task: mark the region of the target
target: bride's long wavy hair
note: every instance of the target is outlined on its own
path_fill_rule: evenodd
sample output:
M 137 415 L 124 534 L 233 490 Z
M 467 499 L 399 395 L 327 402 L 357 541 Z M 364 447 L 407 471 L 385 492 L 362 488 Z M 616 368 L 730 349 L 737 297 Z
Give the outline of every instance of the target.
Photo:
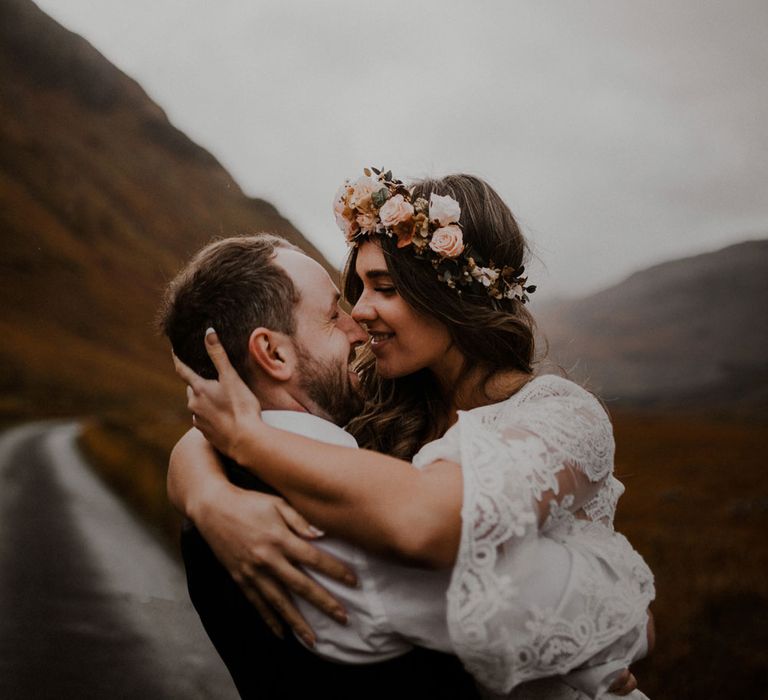
M 464 291 L 461 295 L 439 280 L 431 264 L 414 256 L 410 248 L 398 249 L 393 238 L 379 236 L 380 242 L 389 272 L 400 296 L 417 311 L 438 320 L 446 326 L 453 341 L 465 358 L 464 372 L 480 368 L 487 380 L 497 372 L 512 369 L 529 375 L 533 374 L 535 321 L 521 301 L 509 299 L 495 300 L 486 294 Z M 444 394 L 431 372 L 425 368 L 407 376 L 387 379 L 376 374 L 376 358 L 367 345 L 358 358 L 356 367 L 367 399 L 363 411 L 347 426 L 361 446 L 409 460 L 427 442 L 441 436 L 447 428 L 451 397 Z M 529 247 L 511 211 L 496 192 L 480 178 L 464 174 L 455 174 L 439 179 L 423 179 L 412 186 L 413 196 L 428 199 L 432 193 L 452 196 L 461 206 L 461 224 L 465 244 L 487 264 L 491 260 L 496 267 L 520 268 L 528 259 Z M 345 299 L 354 306 L 364 287 L 355 272 L 357 248 L 352 248 L 346 263 L 343 282 Z

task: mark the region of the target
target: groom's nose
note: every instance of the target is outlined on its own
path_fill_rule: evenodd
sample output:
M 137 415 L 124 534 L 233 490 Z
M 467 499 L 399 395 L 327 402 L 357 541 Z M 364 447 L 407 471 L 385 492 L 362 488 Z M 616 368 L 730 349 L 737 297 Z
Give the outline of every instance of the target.
M 364 328 L 348 314 L 342 311 L 343 315 L 344 330 L 351 345 L 355 347 L 368 341 L 368 335 Z

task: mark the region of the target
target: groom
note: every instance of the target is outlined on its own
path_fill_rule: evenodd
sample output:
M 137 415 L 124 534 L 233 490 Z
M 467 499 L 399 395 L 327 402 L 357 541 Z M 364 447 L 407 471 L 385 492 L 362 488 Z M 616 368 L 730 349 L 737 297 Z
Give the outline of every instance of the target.
M 348 364 L 356 346 L 368 339 L 366 333 L 339 306 L 339 293 L 322 267 L 281 238 L 264 234 L 218 241 L 200 251 L 170 284 L 161 316 L 161 324 L 177 356 L 202 376 L 216 376 L 201 340 L 207 326 L 215 325 L 234 365 L 267 410 L 280 411 L 296 420 L 298 410 L 344 426 L 361 405 Z M 243 698 L 295 698 L 325 695 L 336 698 L 479 698 L 472 679 L 455 657 L 420 648 L 375 664 L 329 662 L 308 650 L 289 633 L 282 641 L 272 633 L 250 601 L 258 603 L 263 611 L 265 596 L 274 600 L 282 585 L 263 571 L 244 584 L 247 597 L 195 528 L 189 523 L 182 532 L 182 548 L 191 599 L 211 640 L 227 666 Z M 227 476 L 238 486 L 274 494 L 272 489 L 233 463 L 226 464 Z M 340 569 L 325 553 L 316 558 L 321 571 Z M 311 546 L 288 531 L 283 535 L 295 548 Z M 347 595 L 363 596 L 368 586 L 365 581 Z M 270 527 L 286 529 L 281 517 L 275 515 Z M 325 619 L 317 613 L 310 617 L 315 627 Z M 292 606 L 286 597 L 277 603 L 284 610 Z M 263 495 L 264 503 L 270 506 L 274 495 Z

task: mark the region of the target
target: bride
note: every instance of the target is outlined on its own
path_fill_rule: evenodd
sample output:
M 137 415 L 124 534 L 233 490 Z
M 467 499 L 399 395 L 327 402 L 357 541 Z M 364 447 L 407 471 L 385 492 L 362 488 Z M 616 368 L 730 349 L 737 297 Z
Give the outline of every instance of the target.
M 306 518 L 328 530 L 375 551 L 408 553 L 413 560 L 453 570 L 441 610 L 447 621 L 446 638 L 433 640 L 434 647 L 455 653 L 486 690 L 513 697 L 579 698 L 588 696 L 554 677 L 582 673 L 592 696 L 603 693 L 619 671 L 644 652 L 647 608 L 654 595 L 653 578 L 645 563 L 611 524 L 622 487 L 613 475 L 613 439 L 609 419 L 595 397 L 567 379 L 534 373 L 533 320 L 524 305 L 533 288 L 523 275 L 526 245 L 512 215 L 497 193 L 480 179 L 462 174 L 418 182 L 408 189 L 390 174 L 376 171 L 340 188 L 333 209 L 352 249 L 345 272 L 345 296 L 354 305 L 352 317 L 366 326 L 371 339 L 359 358 L 359 372 L 367 407 L 347 427 L 367 451 L 321 444 L 274 428 L 261 421 L 259 402 L 236 375 L 214 335 L 206 342 L 220 380 L 203 380 L 179 362 L 178 371 L 190 386 L 189 403 L 197 427 L 216 447 L 278 489 Z M 527 555 L 539 539 L 565 545 L 571 557 L 564 563 L 566 586 L 556 606 L 540 607 L 526 595 Z M 185 465 L 171 464 L 183 481 Z

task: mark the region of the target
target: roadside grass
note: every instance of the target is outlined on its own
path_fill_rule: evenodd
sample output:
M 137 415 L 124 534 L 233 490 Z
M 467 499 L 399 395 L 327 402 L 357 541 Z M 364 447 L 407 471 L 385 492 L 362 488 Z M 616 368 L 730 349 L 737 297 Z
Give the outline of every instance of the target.
M 174 555 L 179 556 L 177 543 L 182 519 L 166 497 L 166 472 L 169 456 L 173 446 L 190 425 L 186 417 L 167 414 L 157 416 L 137 415 L 118 415 L 97 421 L 87 422 L 80 438 L 80 446 L 89 462 L 109 486 L 172 548 Z

